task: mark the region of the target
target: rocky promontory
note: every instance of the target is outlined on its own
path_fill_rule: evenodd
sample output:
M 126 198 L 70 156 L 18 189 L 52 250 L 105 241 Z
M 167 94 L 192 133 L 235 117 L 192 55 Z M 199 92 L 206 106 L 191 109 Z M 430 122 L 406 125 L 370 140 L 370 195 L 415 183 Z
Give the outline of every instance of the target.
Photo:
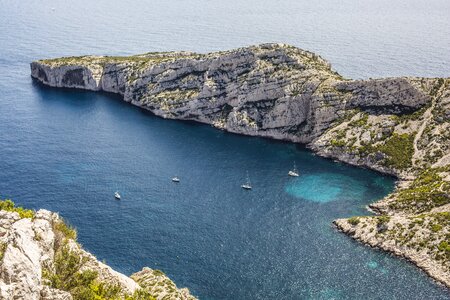
M 178 289 L 174 283 L 160 271 L 147 268 L 128 277 L 114 270 L 83 249 L 76 241 L 76 231 L 65 223 L 58 214 L 45 210 L 40 210 L 36 212 L 17 207 L 9 200 L 4 201 L 0 200 L 0 299 L 55 300 L 111 300 L 120 299 L 133 300 L 178 299 L 191 300 L 195 299 L 187 289 Z
M 425 78 L 409 77 L 357 80 L 346 79 L 333 70 L 330 64 L 318 55 L 292 46 L 280 44 L 264 44 L 234 50 L 204 54 L 184 52 L 149 53 L 127 57 L 105 56 L 68 57 L 42 60 L 31 63 L 31 76 L 48 86 L 111 92 L 121 94 L 124 100 L 164 118 L 199 121 L 233 133 L 271 138 L 305 144 L 319 155 L 393 175 L 398 178 L 397 188 L 393 193 L 370 206 L 378 215 L 336 220 L 337 227 L 359 241 L 409 259 L 436 279 L 449 286 L 450 256 L 450 78 Z

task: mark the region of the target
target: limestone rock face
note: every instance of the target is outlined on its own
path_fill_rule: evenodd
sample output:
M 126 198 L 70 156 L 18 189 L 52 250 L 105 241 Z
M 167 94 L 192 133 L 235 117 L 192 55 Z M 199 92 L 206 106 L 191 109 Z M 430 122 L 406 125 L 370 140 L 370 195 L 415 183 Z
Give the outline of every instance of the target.
M 80 251 L 81 255 L 89 259 L 83 269 L 97 270 L 98 274 L 98 278 L 100 281 L 112 284 L 118 284 L 128 293 L 132 293 L 141 287 L 133 280 L 129 277 L 114 270 L 107 265 L 97 260 L 94 255 L 82 249 L 74 242 L 72 242 L 72 247 Z
M 348 81 L 332 70 L 329 63 L 313 53 L 283 44 L 264 44 L 224 52 L 200 54 L 182 52 L 149 54 L 120 58 L 91 56 L 38 61 L 31 64 L 32 76 L 47 85 L 58 87 L 71 87 L 96 91 L 100 90 L 122 94 L 125 101 L 149 110 L 160 117 L 198 121 L 235 133 L 306 143 L 311 142 L 329 128 L 331 123 L 343 115 L 348 106 L 397 113 L 416 109 L 426 104 L 429 99 L 410 79 L 405 78 L 359 81 Z
M 168 300 L 192 300 L 197 299 L 190 294 L 189 290 L 185 288 L 181 289 L 177 289 L 174 283 L 164 274 L 158 270 L 153 270 L 147 267 L 145 267 L 140 271 L 130 276 L 143 287 L 155 295 L 157 300 L 167 299 Z M 162 293 L 157 291 L 162 290 Z
M 0 267 L 0 294 L 3 299 L 40 299 L 40 293 L 42 289 L 42 280 L 41 276 L 42 266 L 53 260 L 53 243 L 54 237 L 50 223 L 45 219 L 52 218 L 51 213 L 47 211 L 40 211 L 34 220 L 28 218 L 20 219 L 18 213 L 9 213 L 4 211 L 0 211 L 0 217 L 2 220 L 2 234 L 0 241 L 5 249 L 3 253 L 3 258 Z
M 53 224 L 60 221 L 58 214 L 45 210 L 40 210 L 35 213 L 34 218 L 20 218 L 18 213 L 0 210 L 0 299 L 9 300 L 17 299 L 38 300 L 72 300 L 71 293 L 49 287 L 41 272 L 45 268 L 54 269 L 55 248 L 58 238 Z M 89 269 L 97 272 L 99 281 L 103 283 L 120 286 L 125 293 L 130 294 L 142 287 L 136 281 L 114 270 L 98 260 L 91 254 L 82 249 L 74 240 L 69 240 L 68 245 L 72 251 L 85 258 L 86 262 L 83 266 L 81 271 Z M 160 294 L 168 294 L 179 295 L 179 298 L 173 297 L 169 299 L 194 299 L 187 289 L 176 289 L 175 284 L 164 275 L 164 282 L 171 287 L 170 291 L 162 287 L 153 295 L 159 299 Z
M 343 82 L 337 84 L 336 88 L 341 91 L 351 92 L 352 95 L 349 101 L 349 106 L 353 108 L 358 108 L 380 114 L 393 114 L 410 113 L 430 102 L 431 97 L 423 91 L 420 85 L 416 84 L 414 80 L 406 78 L 387 78 L 385 79 L 379 79 L 362 81 L 362 80 L 357 81 Z

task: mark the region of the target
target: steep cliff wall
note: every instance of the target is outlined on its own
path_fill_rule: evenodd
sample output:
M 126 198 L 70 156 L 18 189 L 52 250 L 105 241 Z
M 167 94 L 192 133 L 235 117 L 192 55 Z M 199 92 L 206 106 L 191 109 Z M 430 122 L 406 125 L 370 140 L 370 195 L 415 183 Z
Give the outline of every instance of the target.
M 149 110 L 161 117 L 203 122 L 234 133 L 267 137 L 305 143 L 311 142 L 329 128 L 331 123 L 343 115 L 347 108 L 359 107 L 379 113 L 384 112 L 398 113 L 413 111 L 429 102 L 430 98 L 413 80 L 404 78 L 364 81 L 347 81 L 331 69 L 327 62 L 315 54 L 288 45 L 267 44 L 224 52 L 205 54 L 183 53 L 154 53 L 124 58 L 91 56 L 38 61 L 31 64 L 32 76 L 49 86 L 81 88 L 96 91 L 100 90 L 122 94 L 125 101 Z

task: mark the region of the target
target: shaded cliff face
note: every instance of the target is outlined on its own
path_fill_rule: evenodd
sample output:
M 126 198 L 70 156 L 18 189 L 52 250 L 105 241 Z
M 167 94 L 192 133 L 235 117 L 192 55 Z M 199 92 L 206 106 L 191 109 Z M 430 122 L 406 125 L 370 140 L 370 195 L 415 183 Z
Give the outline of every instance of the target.
M 288 45 L 267 44 L 235 50 L 208 54 L 199 54 L 182 52 L 162 53 L 152 53 L 129 57 L 76 57 L 38 61 L 31 64 L 32 76 L 47 85 L 58 87 L 71 87 L 97 91 L 101 90 L 122 94 L 125 101 L 149 110 L 161 117 L 200 121 L 231 132 L 249 135 L 262 136 L 304 143 L 311 142 L 329 128 L 331 123 L 344 115 L 347 108 L 358 108 L 379 113 L 398 113 L 414 111 L 429 102 L 429 96 L 413 81 L 405 78 L 362 81 L 348 81 L 332 70 L 330 64 L 315 54 Z

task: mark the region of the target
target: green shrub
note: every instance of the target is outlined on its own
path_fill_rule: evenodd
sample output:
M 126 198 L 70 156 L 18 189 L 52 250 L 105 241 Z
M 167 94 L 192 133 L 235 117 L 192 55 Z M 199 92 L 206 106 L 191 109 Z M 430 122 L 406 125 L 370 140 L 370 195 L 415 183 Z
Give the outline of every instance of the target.
M 69 246 L 66 244 L 56 251 L 54 262 L 55 269 L 53 273 L 47 269 L 43 269 L 43 277 L 48 280 L 51 287 L 63 290 L 68 292 L 72 295 L 74 300 L 110 300 L 121 299 L 121 288 L 117 285 L 110 285 L 102 283 L 97 280 L 98 275 L 96 271 L 88 270 L 80 271 L 87 261 L 87 258 L 82 256 L 78 253 L 70 250 Z
M 127 295 L 125 296 L 125 300 L 156 300 L 149 292 L 142 289 L 141 289 L 134 291 L 133 295 Z
M 377 225 L 382 225 L 387 224 L 390 220 L 390 216 L 386 215 L 382 215 L 384 216 L 378 216 L 377 219 Z
M 342 147 L 346 145 L 346 142 L 343 140 L 336 140 L 334 139 L 330 141 L 330 144 L 335 147 Z
M 162 270 L 154 269 L 153 271 L 153 275 L 158 276 L 163 276 L 165 275 L 164 272 L 160 271 Z
M 62 234 L 65 238 L 70 239 L 76 240 L 77 234 L 76 230 L 71 226 L 67 224 L 62 220 L 58 220 L 60 221 L 55 222 L 53 226 L 54 226 L 54 230 L 56 230 L 62 233 Z
M 442 229 L 442 225 L 437 224 L 433 224 L 435 225 L 432 225 L 431 229 L 433 232 L 437 232 L 441 230 Z
M 368 119 L 368 114 L 363 113 L 360 119 L 353 121 L 349 123 L 349 126 L 356 127 L 365 127 L 363 126 L 367 125 Z
M 354 225 L 354 226 L 360 223 L 360 221 L 359 217 L 352 217 L 347 220 L 349 224 Z
M 22 207 L 16 207 L 13 201 L 12 201 L 8 199 L 4 200 L 0 200 L 0 210 L 3 210 L 12 212 L 16 212 L 19 214 L 20 218 L 33 218 L 34 216 L 34 212 L 33 210 L 25 209 Z
M 414 140 L 414 134 L 401 134 L 401 135 L 394 133 L 390 138 L 385 141 L 385 144 L 375 147 L 375 150 L 379 151 L 384 153 L 387 157 L 385 161 L 387 166 L 392 166 L 396 168 L 401 170 L 409 168 L 412 164 L 412 159 L 414 152 L 413 142 Z
M 438 248 L 440 251 L 444 251 L 450 253 L 450 246 L 448 242 L 449 241 L 441 241 L 438 246 Z

